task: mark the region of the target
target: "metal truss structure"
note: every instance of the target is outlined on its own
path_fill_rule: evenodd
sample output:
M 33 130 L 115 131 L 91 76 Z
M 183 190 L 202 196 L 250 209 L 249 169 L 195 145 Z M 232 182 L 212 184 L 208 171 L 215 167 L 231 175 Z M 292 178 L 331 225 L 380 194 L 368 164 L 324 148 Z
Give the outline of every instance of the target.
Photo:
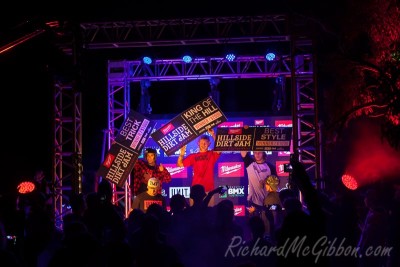
M 293 128 L 293 149 L 299 161 L 303 163 L 317 189 L 323 189 L 325 185 L 321 178 L 322 174 L 320 130 L 320 123 L 318 117 L 318 94 L 316 80 L 316 74 L 313 67 L 316 66 L 316 59 L 313 57 L 306 61 L 302 55 L 304 53 L 312 53 L 313 46 L 311 40 L 297 39 L 296 36 L 292 36 L 292 73 L 291 77 L 292 87 L 292 106 Z
M 229 61 L 222 57 L 194 58 L 192 62 L 186 63 L 181 59 L 160 59 L 156 60 L 150 65 L 145 64 L 141 61 L 109 61 L 108 66 L 108 76 L 110 80 L 125 79 L 130 82 L 137 82 L 143 80 L 156 81 L 199 80 L 210 79 L 214 77 L 222 79 L 274 78 L 280 76 L 290 77 L 292 75 L 291 66 L 291 58 L 287 55 L 282 55 L 279 60 L 271 61 L 267 61 L 264 56 L 239 56 L 233 61 Z M 311 63 L 311 55 L 302 55 L 304 64 Z M 310 75 L 313 73 L 307 70 L 303 70 L 304 74 Z
M 86 48 L 91 49 L 111 49 L 167 46 L 187 46 L 213 44 L 255 43 L 276 42 L 288 41 L 288 19 L 286 15 L 264 15 L 260 16 L 211 17 L 201 18 L 191 18 L 156 20 L 124 21 L 85 23 L 81 23 L 82 32 Z
M 186 63 L 179 59 L 157 59 L 152 64 L 147 65 L 137 60 L 121 60 L 108 62 L 108 119 L 107 142 L 109 147 L 114 139 L 120 126 L 127 116 L 131 108 L 130 87 L 132 83 L 146 81 L 167 81 L 219 79 L 273 78 L 282 76 L 291 79 L 293 123 L 293 148 L 298 158 L 306 167 L 313 181 L 320 181 L 321 174 L 319 132 L 317 109 L 317 94 L 316 79 L 314 70 L 315 62 L 312 40 L 302 32 L 297 31 L 297 25 L 290 24 L 287 15 L 266 15 L 262 16 L 250 16 L 184 19 L 87 23 L 81 23 L 80 28 L 83 38 L 82 43 L 85 49 L 105 49 L 138 48 L 170 46 L 181 46 L 264 43 L 274 42 L 291 47 L 286 55 L 282 55 L 274 61 L 266 61 L 262 55 L 250 56 L 238 56 L 233 62 L 221 57 L 208 57 L 196 58 L 190 63 Z M 122 190 L 113 186 L 113 202 L 124 202 L 126 215 L 130 211 L 130 177 Z M 71 155 L 77 151 L 77 147 L 71 147 Z M 67 152 L 63 149 L 57 153 L 61 155 Z M 321 187 L 322 183 L 316 183 L 317 187 Z M 61 47 L 66 53 L 67 49 Z
M 54 134 L 52 187 L 53 193 L 54 217 L 56 226 L 62 229 L 62 218 L 69 209 L 69 203 L 68 199 L 72 193 L 82 193 L 82 138 L 81 115 L 82 102 L 81 93 L 76 91 L 70 83 L 64 83 L 57 80 L 54 86 Z

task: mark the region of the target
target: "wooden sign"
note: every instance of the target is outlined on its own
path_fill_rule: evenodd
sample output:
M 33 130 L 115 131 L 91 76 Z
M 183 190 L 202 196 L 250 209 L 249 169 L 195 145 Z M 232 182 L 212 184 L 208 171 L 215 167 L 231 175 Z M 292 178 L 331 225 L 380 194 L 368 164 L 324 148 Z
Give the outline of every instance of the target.
M 132 110 L 124 121 L 115 139 L 115 143 L 112 144 L 102 164 L 98 170 L 97 175 L 102 177 L 119 186 L 122 187 L 131 172 L 136 161 L 155 126 L 155 122 L 151 121 L 141 114 Z
M 100 176 L 106 179 L 122 188 L 126 180 L 129 176 L 138 157 L 137 153 L 115 142 L 111 147 L 97 173 Z
M 116 142 L 130 149 L 139 154 L 150 136 L 151 133 L 154 128 L 156 123 L 152 121 L 147 118 L 142 114 L 135 111 L 131 110 L 127 118 L 126 118 L 121 126 L 115 139 Z
M 290 151 L 290 147 L 292 135 L 292 127 L 255 127 L 254 140 L 253 151 Z
M 226 121 L 226 117 L 211 97 L 209 97 L 197 103 L 174 118 L 160 128 L 151 135 L 165 153 L 169 156 L 171 155 L 181 147 L 190 142 L 207 131 L 207 129 L 214 127 Z
M 258 126 L 254 127 L 244 127 L 222 128 L 218 128 L 217 130 L 214 148 L 215 151 L 290 151 L 290 147 L 292 128 L 290 127 L 275 127 Z

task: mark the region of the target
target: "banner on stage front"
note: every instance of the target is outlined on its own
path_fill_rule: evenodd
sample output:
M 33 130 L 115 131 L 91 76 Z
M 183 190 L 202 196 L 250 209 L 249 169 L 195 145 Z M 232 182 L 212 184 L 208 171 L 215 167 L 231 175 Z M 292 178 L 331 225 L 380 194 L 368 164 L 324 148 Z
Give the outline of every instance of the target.
M 164 125 L 159 129 L 151 134 L 151 136 L 160 146 L 163 151 L 169 156 L 172 154 L 184 145 L 188 143 L 207 131 L 207 129 L 214 127 L 228 120 L 226 117 L 211 97 L 208 97 L 197 103 L 174 118 Z
M 292 131 L 292 127 L 277 127 L 258 126 L 254 127 L 243 127 L 221 128 L 217 128 L 216 138 L 214 148 L 215 151 L 290 151 L 290 147 Z
M 97 175 L 102 177 L 119 186 L 122 187 L 132 171 L 133 167 L 141 152 L 141 151 L 155 126 L 155 122 L 151 121 L 141 114 L 135 111 L 131 110 L 128 116 L 124 121 L 113 143 L 97 173 Z

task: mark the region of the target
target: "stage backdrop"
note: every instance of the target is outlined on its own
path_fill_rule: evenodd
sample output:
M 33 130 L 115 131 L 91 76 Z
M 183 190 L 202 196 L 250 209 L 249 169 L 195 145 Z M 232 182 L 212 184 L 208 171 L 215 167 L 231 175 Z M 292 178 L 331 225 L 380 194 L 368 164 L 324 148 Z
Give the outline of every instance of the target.
M 229 189 L 224 195 L 218 195 L 216 198 L 216 204 L 223 199 L 231 199 L 235 205 L 235 216 L 244 216 L 247 202 L 248 185 L 247 174 L 239 151 L 224 151 L 215 166 L 215 186 L 228 185 Z M 180 193 L 189 199 L 190 189 L 192 178 L 192 167 L 176 167 L 177 159 L 179 155 L 179 150 L 168 157 L 155 140 L 150 137 L 144 147 L 146 148 L 150 147 L 157 150 L 157 162 L 162 164 L 168 169 L 172 176 L 172 181 L 169 183 L 163 183 L 162 193 L 167 200 L 168 207 L 170 199 L 174 194 Z M 243 127 L 244 125 L 255 126 L 286 127 L 292 127 L 292 118 L 289 116 L 270 116 L 266 117 L 260 116 L 231 116 L 227 115 L 227 121 L 216 127 Z M 287 187 L 288 177 L 288 173 L 283 172 L 283 164 L 288 163 L 291 151 L 267 151 L 268 158 L 267 160 L 275 165 L 280 182 L 280 189 Z M 190 153 L 198 152 L 197 139 L 196 139 L 187 144 L 186 156 Z M 167 123 L 170 119 L 158 119 L 154 130 L 155 131 Z M 143 151 L 138 157 L 143 159 Z M 292 150 L 292 142 L 289 150 Z M 210 147 L 214 147 L 213 142 Z

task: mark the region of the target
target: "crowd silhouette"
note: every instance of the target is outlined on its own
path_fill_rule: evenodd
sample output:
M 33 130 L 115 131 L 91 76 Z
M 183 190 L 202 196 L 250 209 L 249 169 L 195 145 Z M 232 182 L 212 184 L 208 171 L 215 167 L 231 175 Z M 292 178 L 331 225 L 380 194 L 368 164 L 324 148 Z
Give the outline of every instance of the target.
M 375 186 L 363 191 L 350 191 L 342 190 L 331 195 L 314 189 L 303 165 L 297 162 L 293 164 L 292 177 L 296 190 L 286 189 L 279 192 L 279 197 L 282 204 L 282 220 L 274 224 L 273 231 L 267 231 L 265 224 L 259 216 L 248 216 L 243 224 L 234 217 L 234 206 L 231 200 L 225 199 L 212 206 L 207 205 L 209 200 L 220 188 L 211 191 L 207 195 L 203 185 L 192 185 L 190 197 L 194 203 L 190 206 L 184 196 L 178 194 L 171 197 L 169 211 L 157 204 L 151 204 L 146 211 L 133 208 L 126 219 L 120 207 L 112 203 L 112 195 L 111 184 L 104 180 L 99 185 L 97 192 L 75 195 L 70 198 L 71 211 L 63 217 L 63 228 L 57 228 L 46 206 L 45 199 L 39 195 L 32 194 L 24 198 L 14 216 L 10 227 L 10 219 L 1 214 L 0 221 L 0 261 L 2 267 L 61 267 L 65 266 L 100 267 L 120 266 L 125 267 L 159 266 L 176 267 L 228 266 L 233 267 L 256 266 L 324 266 L 395 267 L 399 266 L 399 235 L 400 187 L 395 184 L 383 186 Z

